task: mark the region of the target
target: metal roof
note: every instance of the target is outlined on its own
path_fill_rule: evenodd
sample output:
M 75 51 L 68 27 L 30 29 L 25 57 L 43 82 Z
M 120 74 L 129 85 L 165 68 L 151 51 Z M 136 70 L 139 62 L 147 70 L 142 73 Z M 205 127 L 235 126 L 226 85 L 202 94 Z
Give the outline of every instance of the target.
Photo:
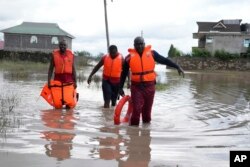
M 58 25 L 59 24 L 53 23 L 46 23 L 28 22 L 24 22 L 21 24 L 16 26 L 1 30 L 1 32 L 6 33 L 24 34 L 29 34 L 46 35 L 51 35 L 62 36 L 66 36 L 72 38 L 74 38 L 74 36 L 61 29 Z
M 240 25 L 241 20 L 236 20 L 236 19 L 234 20 L 221 20 L 218 22 L 197 22 L 198 26 L 199 26 L 198 28 L 198 32 L 208 32 L 212 31 L 227 32 L 241 32 Z

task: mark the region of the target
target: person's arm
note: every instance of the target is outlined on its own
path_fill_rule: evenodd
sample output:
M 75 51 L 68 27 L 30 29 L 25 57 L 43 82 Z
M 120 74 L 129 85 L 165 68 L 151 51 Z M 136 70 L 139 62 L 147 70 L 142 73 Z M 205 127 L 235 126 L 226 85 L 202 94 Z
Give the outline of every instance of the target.
M 131 73 L 129 72 L 127 76 L 127 80 L 128 78 L 127 83 L 127 88 L 130 89 L 131 85 L 131 81 L 130 77 Z
M 171 60 L 169 59 L 164 57 L 154 50 L 152 52 L 154 56 L 154 60 L 159 63 L 162 64 L 175 68 L 178 70 L 179 75 L 182 75 L 184 78 L 184 72 L 182 68 L 177 64 Z
M 73 68 L 72 66 L 73 72 L 73 77 L 74 83 L 74 87 L 77 88 L 77 77 L 75 65 L 73 62 Z
M 102 58 L 94 68 L 90 74 L 87 80 L 87 83 L 90 84 L 92 79 L 92 77 L 104 64 L 104 58 Z
M 124 84 L 126 80 L 127 74 L 128 76 L 129 68 L 129 64 L 128 62 L 130 58 L 130 55 L 128 55 L 125 59 L 123 64 L 121 76 L 120 81 L 120 85 L 119 94 L 123 96 L 124 95 L 124 91 L 123 90 Z
M 154 50 L 152 51 L 154 56 L 155 61 L 161 64 L 165 65 L 178 69 L 179 67 L 176 63 L 169 59 L 164 57 Z
M 48 72 L 48 86 L 50 89 L 50 80 L 51 80 L 54 68 L 54 64 L 53 57 L 52 55 L 51 58 Z

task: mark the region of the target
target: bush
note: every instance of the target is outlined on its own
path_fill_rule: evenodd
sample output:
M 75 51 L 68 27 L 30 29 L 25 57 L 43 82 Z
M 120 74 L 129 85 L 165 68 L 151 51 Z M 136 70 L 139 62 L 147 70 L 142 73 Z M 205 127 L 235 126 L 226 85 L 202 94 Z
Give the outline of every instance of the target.
M 227 61 L 233 59 L 240 58 L 239 54 L 232 54 L 223 50 L 216 50 L 214 54 L 214 57 L 224 61 Z
M 194 48 L 192 51 L 192 56 L 195 57 L 202 57 L 206 58 L 207 57 L 211 57 L 211 53 L 205 49 Z
M 48 63 L 50 61 L 51 53 L 35 52 L 28 52 L 12 51 L 8 51 L 0 50 L 0 60 L 4 60 L 17 61 L 19 60 L 24 61 L 30 61 L 35 62 Z

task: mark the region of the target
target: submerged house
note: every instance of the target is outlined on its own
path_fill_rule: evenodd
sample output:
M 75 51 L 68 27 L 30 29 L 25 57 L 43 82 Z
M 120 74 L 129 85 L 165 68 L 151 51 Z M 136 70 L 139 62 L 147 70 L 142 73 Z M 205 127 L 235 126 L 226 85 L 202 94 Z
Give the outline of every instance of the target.
M 53 49 L 58 48 L 58 44 L 60 40 L 64 39 L 67 43 L 69 48 L 71 49 L 72 47 L 72 39 L 75 37 L 63 30 L 55 23 L 44 23 L 28 22 L 24 22 L 21 24 L 16 26 L 1 30 L 0 32 L 4 33 L 4 48 L 2 49 L 9 51 L 23 51 L 34 52 L 38 51 L 43 52 L 51 52 Z
M 241 24 L 242 19 L 236 19 L 232 20 L 221 20 L 217 22 L 197 22 L 198 26 L 198 32 L 194 33 L 193 34 L 193 39 L 198 39 L 198 47 L 192 47 L 194 48 L 205 49 L 213 54 L 216 50 L 223 50 L 230 53 L 236 53 L 238 54 L 245 53 L 250 43 L 250 28 L 249 24 Z

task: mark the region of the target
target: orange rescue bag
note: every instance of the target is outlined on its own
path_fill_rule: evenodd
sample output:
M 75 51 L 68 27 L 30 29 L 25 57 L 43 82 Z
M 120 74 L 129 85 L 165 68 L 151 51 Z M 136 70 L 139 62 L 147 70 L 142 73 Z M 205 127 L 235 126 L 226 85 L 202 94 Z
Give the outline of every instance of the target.
M 63 105 L 67 105 L 69 108 L 73 108 L 76 106 L 78 98 L 78 93 L 77 93 L 75 88 L 74 87 L 74 83 L 63 83 L 63 85 L 60 81 L 56 81 L 52 80 L 50 82 L 51 87 L 49 88 L 47 84 L 45 84 L 40 94 L 49 104 L 57 109 L 59 109 L 63 108 Z

